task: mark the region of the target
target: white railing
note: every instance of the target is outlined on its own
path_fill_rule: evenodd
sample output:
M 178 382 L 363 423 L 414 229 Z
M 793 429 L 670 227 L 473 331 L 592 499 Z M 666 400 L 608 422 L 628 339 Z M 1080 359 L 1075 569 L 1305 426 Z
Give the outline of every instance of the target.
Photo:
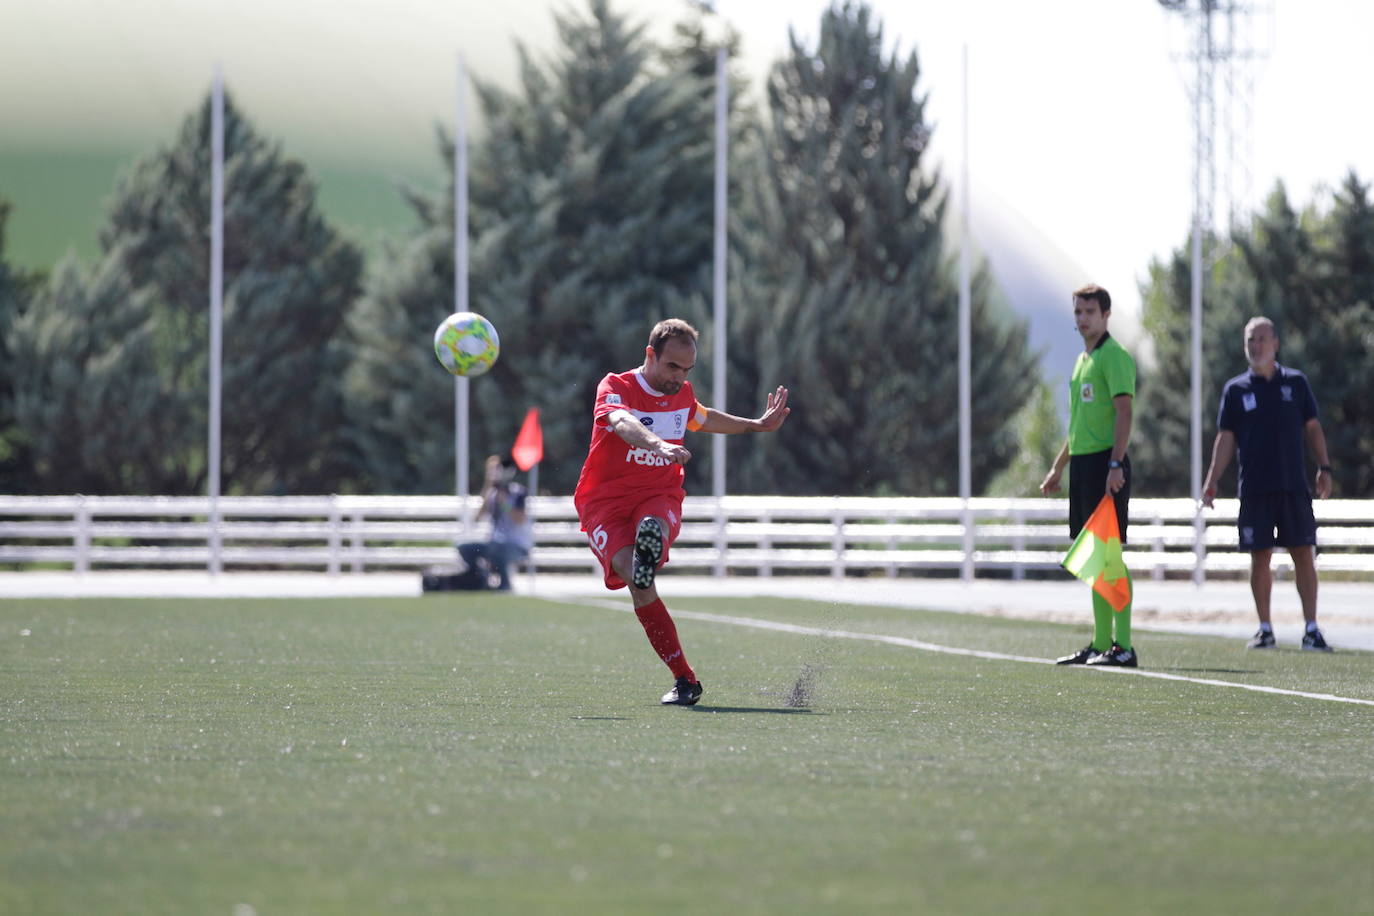
M 338 573 L 421 568 L 455 561 L 454 542 L 463 536 L 463 506 L 457 497 L 224 497 L 219 500 L 219 538 L 211 539 L 209 499 L 202 497 L 0 497 L 0 565 L 13 569 L 211 568 L 215 558 L 227 569 L 311 570 Z M 687 498 L 682 535 L 672 548 L 673 569 L 717 574 L 768 575 L 799 572 L 824 575 L 921 573 L 959 574 L 964 560 L 964 505 L 959 499 L 749 496 Z M 970 500 L 974 571 L 1019 579 L 1034 571 L 1056 569 L 1067 547 L 1064 499 L 979 499 Z M 1189 499 L 1133 499 L 1126 561 L 1135 574 L 1161 578 L 1190 576 L 1199 559 L 1194 530 L 1195 507 Z M 1374 572 L 1374 500 L 1318 501 L 1320 568 L 1366 578 Z M 531 563 L 537 571 L 596 570 L 568 496 L 532 499 L 536 541 Z M 1234 575 L 1248 569 L 1248 556 L 1234 551 L 1236 500 L 1223 500 L 1205 514 L 1203 565 L 1209 575 Z M 1275 551 L 1276 567 L 1290 568 L 1284 551 Z

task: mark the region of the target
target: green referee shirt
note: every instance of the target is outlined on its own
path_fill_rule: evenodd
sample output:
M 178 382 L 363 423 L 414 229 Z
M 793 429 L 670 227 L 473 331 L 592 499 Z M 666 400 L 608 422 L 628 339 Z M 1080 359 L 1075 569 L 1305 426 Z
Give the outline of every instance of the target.
M 1109 335 L 1105 333 L 1091 353 L 1086 352 L 1079 354 L 1070 382 L 1069 454 L 1074 455 L 1092 454 L 1113 448 L 1116 411 L 1112 399 L 1119 395 L 1135 395 L 1136 369 L 1133 357 Z

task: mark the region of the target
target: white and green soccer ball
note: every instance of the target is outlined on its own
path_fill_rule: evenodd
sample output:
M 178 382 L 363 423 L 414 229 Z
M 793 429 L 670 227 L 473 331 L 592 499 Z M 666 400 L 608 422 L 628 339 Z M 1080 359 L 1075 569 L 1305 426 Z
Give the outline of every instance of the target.
M 434 338 L 435 353 L 443 367 L 452 374 L 470 378 L 479 376 L 490 370 L 498 358 L 500 350 L 499 337 L 495 328 L 485 317 L 474 312 L 458 312 L 447 317 L 437 328 Z

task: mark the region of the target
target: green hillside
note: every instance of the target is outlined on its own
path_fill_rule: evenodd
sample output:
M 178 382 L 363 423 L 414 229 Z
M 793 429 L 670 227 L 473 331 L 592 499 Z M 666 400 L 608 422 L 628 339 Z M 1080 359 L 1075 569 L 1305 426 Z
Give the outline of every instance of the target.
M 8 229 L 6 250 L 8 258 L 25 269 L 48 269 L 69 251 L 88 261 L 98 254 L 98 235 L 107 202 L 121 173 L 137 159 L 157 146 L 153 139 L 144 150 L 112 151 L 77 150 L 37 151 L 0 150 L 0 196 L 12 201 L 14 209 Z M 399 181 L 409 181 L 430 189 L 438 187 L 443 180 L 437 155 L 434 172 L 424 175 L 374 168 L 320 167 L 307 163 L 320 186 L 320 203 L 328 219 L 363 246 L 370 258 L 381 250 L 384 238 L 403 236 L 414 223 L 397 187 Z

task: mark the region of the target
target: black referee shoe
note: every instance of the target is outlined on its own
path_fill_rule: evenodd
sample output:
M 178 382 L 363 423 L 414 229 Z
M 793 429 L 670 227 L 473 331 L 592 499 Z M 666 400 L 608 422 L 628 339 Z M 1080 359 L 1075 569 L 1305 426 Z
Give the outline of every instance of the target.
M 1112 647 L 1107 651 L 1086 662 L 1087 665 L 1099 667 L 1128 667 L 1133 668 L 1138 667 L 1138 656 L 1134 649 L 1126 649 L 1113 642 Z
M 1062 657 L 1056 660 L 1056 665 L 1080 665 L 1085 664 L 1100 654 L 1091 643 L 1075 653 L 1067 656 Z
M 657 565 L 663 554 L 664 536 L 660 523 L 652 517 L 645 517 L 638 525 L 634 547 L 631 582 L 636 588 L 643 590 L 652 587 L 656 575 Z

